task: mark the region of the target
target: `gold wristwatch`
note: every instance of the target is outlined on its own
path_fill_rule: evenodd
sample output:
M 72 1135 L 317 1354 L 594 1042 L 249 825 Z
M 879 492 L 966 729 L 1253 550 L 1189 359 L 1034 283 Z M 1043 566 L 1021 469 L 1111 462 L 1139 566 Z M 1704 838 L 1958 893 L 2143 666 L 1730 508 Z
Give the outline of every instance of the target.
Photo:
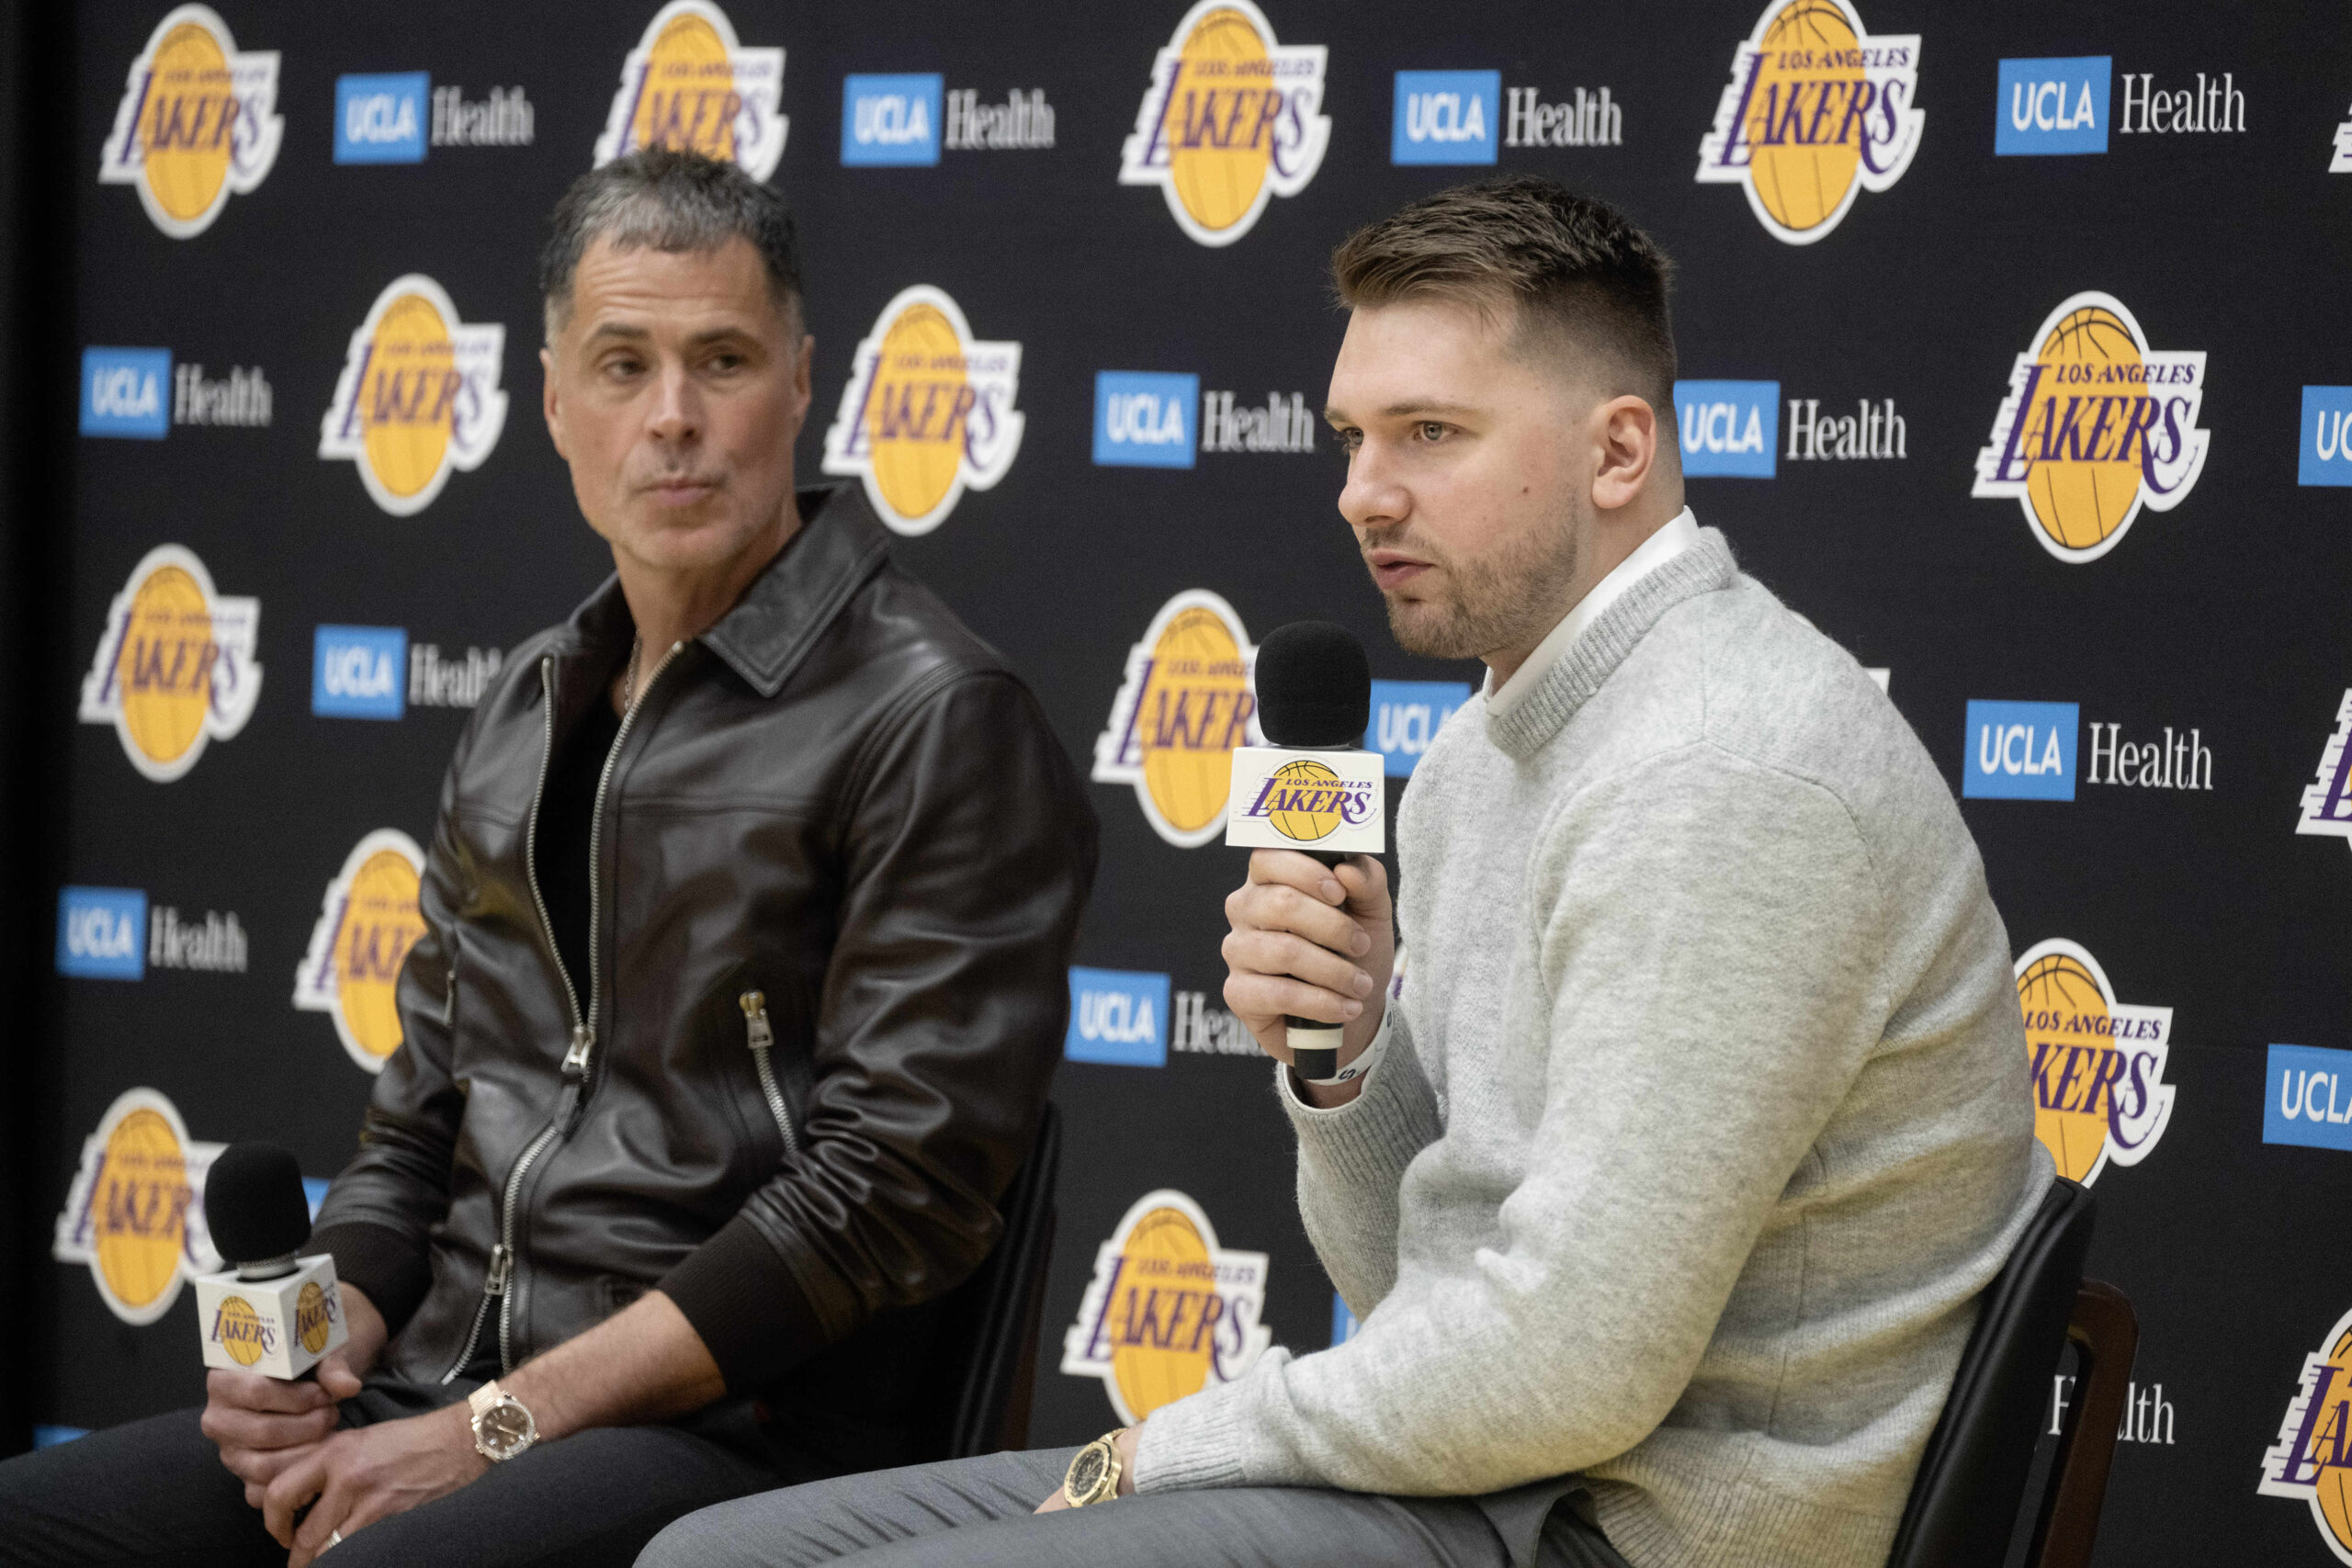
M 1064 1493 L 1070 1508 L 1082 1507 L 1116 1497 L 1124 1468 L 1114 1444 L 1126 1428 L 1122 1427 L 1110 1432 L 1080 1449 L 1073 1458 L 1065 1475 Z
M 534 1417 L 526 1406 L 493 1380 L 478 1388 L 469 1397 L 476 1451 L 494 1463 L 513 1459 L 533 1446 L 537 1437 Z

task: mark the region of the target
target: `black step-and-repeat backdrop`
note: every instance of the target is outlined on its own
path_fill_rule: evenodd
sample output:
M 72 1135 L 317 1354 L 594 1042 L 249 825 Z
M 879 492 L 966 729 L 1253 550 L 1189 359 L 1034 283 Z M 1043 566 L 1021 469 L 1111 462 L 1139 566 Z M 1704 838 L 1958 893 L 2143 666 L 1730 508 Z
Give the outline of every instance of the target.
M 39 1413 L 51 1439 L 200 1397 L 190 1275 L 213 1262 L 196 1197 L 223 1142 L 277 1137 L 323 1182 L 347 1157 L 371 1076 L 401 1043 L 390 987 L 418 929 L 416 872 L 447 753 L 503 649 L 563 614 L 609 570 L 537 416 L 535 254 L 547 209 L 579 171 L 651 140 L 730 155 L 788 194 L 804 222 L 819 391 L 800 468 L 865 487 L 913 570 L 1022 669 L 1094 786 L 1105 864 L 1081 941 L 1060 1096 L 1069 1128 L 1035 1437 L 1070 1442 L 1245 1368 L 1272 1342 L 1310 1351 L 1351 1327 L 1304 1240 L 1270 1075 L 1218 1002 L 1227 750 L 1250 734 L 1254 639 L 1297 615 L 1340 618 L 1377 651 L 1374 728 L 1396 790 L 1478 671 L 1397 655 L 1334 505 L 1343 465 L 1316 414 L 1339 336 L 1322 262 L 1342 233 L 1419 192 L 1498 168 L 1547 174 L 1623 202 L 1679 258 L 1679 416 L 1692 504 L 1756 572 L 1879 675 L 1962 797 L 2014 942 L 2044 1141 L 2102 1200 L 2095 1269 L 2130 1292 L 2145 1328 L 2101 1547 L 2106 1563 L 2352 1562 L 2352 1276 L 2336 1244 L 2352 1186 L 2352 19 L 2339 7 L 1727 0 L 1660 8 L 1251 0 L 1005 6 L 632 0 L 345 7 L 83 6 L 48 155 L 79 171 L 52 237 L 74 254 L 77 360 L 41 367 L 43 397 L 76 400 L 62 648 L 38 700 L 72 730 L 60 767 L 50 1072 L 35 1196 L 56 1214 L 51 1260 L 20 1260 L 38 1294 Z

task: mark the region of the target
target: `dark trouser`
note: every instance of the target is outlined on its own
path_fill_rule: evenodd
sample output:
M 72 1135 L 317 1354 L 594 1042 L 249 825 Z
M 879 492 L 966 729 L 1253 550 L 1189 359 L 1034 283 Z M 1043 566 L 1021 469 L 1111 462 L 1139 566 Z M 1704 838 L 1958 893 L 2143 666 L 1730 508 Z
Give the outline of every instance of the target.
M 639 1560 L 639 1568 L 803 1568 L 835 1562 L 864 1568 L 1627 1568 L 1624 1562 L 1578 1511 L 1582 1495 L 1569 1483 L 1550 1483 L 1484 1498 L 1389 1497 L 1309 1488 L 1236 1488 L 1148 1495 L 1041 1517 L 1031 1512 L 1060 1482 L 1074 1449 L 996 1455 L 819 1482 L 729 1502 L 680 1519 L 660 1534 Z
M 331 1568 L 511 1568 L 540 1563 L 624 1568 L 665 1524 L 690 1511 L 777 1485 L 784 1478 L 746 1411 L 735 1419 L 715 1412 L 691 1424 L 594 1429 L 532 1449 L 455 1493 L 349 1534 L 325 1560 Z M 282 1568 L 287 1551 L 269 1536 L 191 1408 L 119 1427 L 0 1463 L 0 1563 L 28 1568 L 114 1564 L 155 1568 Z M 358 1397 L 343 1402 L 344 1425 L 357 1426 L 420 1414 L 470 1386 L 426 1392 L 372 1382 Z

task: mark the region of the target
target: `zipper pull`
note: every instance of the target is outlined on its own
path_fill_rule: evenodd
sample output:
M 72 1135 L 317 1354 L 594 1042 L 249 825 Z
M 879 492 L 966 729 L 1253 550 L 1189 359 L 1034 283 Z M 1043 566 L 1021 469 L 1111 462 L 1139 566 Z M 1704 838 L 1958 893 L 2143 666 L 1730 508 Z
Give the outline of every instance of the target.
M 739 998 L 739 1004 L 746 1019 L 747 1044 L 755 1052 L 767 1050 L 774 1044 L 774 1038 L 764 1005 L 764 992 L 756 989 L 743 992 Z
M 509 1248 L 503 1243 L 494 1245 L 492 1250 L 489 1272 L 484 1288 L 486 1295 L 495 1297 L 504 1293 L 510 1278 L 513 1256 Z
M 585 1076 L 594 1042 L 593 1031 L 584 1024 L 573 1028 L 570 1046 L 561 1062 L 561 1072 L 566 1080 L 578 1079 Z

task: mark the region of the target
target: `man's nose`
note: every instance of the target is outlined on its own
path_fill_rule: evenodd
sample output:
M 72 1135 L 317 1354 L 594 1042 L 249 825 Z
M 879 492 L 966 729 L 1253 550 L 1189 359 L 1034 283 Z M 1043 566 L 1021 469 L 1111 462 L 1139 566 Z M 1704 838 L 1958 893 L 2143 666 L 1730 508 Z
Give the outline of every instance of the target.
M 1403 521 L 1412 508 L 1409 492 L 1395 479 L 1385 453 L 1378 444 L 1367 439 L 1358 446 L 1350 457 L 1347 477 L 1339 500 L 1339 508 L 1346 521 L 1357 528 L 1375 527 Z
M 658 440 L 668 443 L 691 441 L 698 436 L 702 421 L 699 392 L 683 365 L 664 366 L 655 386 L 654 401 L 648 413 L 647 433 Z

